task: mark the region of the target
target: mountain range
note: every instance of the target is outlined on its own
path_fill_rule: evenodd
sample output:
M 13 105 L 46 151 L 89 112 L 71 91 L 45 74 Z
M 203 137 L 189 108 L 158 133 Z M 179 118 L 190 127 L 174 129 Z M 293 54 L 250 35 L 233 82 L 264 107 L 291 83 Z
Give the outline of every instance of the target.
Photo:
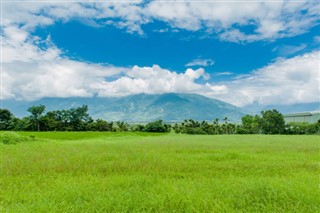
M 241 108 L 235 106 L 222 101 L 195 94 L 188 94 L 167 93 L 163 94 L 140 94 L 121 97 L 93 97 L 85 98 L 81 97 L 63 98 L 44 98 L 39 100 L 33 101 L 2 100 L 2 108 L 8 108 L 16 117 L 23 117 L 28 115 L 27 109 L 32 106 L 38 105 L 42 104 L 46 106 L 47 111 L 54 110 L 68 109 L 84 105 L 88 105 L 90 115 L 94 118 L 100 118 L 109 121 L 139 122 L 143 123 L 161 119 L 167 122 L 179 122 L 188 119 L 212 121 L 217 117 L 221 122 L 226 116 L 230 122 L 239 122 L 244 114 L 259 114 L 262 110 L 275 109 L 284 114 L 288 113 L 308 111 L 318 111 L 320 108 L 320 103 L 293 104 L 291 105 L 264 105 L 254 104 Z
M 227 117 L 230 122 L 238 122 L 245 113 L 242 109 L 222 101 L 194 94 L 185 94 L 168 93 L 164 94 L 156 94 L 152 95 L 148 94 L 140 94 L 123 97 L 111 97 L 73 98 L 45 98 L 35 101 L 28 102 L 26 101 L 21 101 L 5 100 L 2 102 L 3 108 L 8 108 L 15 116 L 20 117 L 28 115 L 27 109 L 31 106 L 42 104 L 45 105 L 47 110 L 52 110 L 67 109 L 84 105 L 88 105 L 90 115 L 94 118 L 99 118 L 111 121 L 142 122 L 148 122 L 161 119 L 167 122 L 178 122 L 186 119 L 203 120 L 212 121 L 217 117 L 220 121 L 226 117 Z

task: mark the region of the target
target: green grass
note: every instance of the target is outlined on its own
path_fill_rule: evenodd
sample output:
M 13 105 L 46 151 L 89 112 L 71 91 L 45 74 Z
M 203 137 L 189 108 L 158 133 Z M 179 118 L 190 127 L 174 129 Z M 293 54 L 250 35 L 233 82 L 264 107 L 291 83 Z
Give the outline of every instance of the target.
M 1 153 L 1 180 L 0 184 L 1 212 L 313 212 L 319 212 L 320 207 L 319 174 L 320 147 L 319 136 L 287 136 L 241 135 L 198 136 L 167 134 L 125 133 L 96 133 L 92 132 L 68 133 L 47 132 L 49 133 L 21 132 L 9 137 L 19 137 L 19 143 L 11 144 L 0 143 Z

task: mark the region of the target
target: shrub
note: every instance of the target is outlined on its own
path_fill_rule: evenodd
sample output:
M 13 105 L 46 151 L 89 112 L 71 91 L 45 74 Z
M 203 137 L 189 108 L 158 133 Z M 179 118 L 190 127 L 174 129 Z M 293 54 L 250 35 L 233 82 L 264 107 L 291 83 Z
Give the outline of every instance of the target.
M 9 145 L 10 144 L 15 144 L 27 141 L 31 141 L 35 139 L 35 136 L 32 135 L 29 137 L 22 136 L 16 133 L 12 132 L 5 132 L 0 135 L 0 141 L 1 143 Z
M 144 130 L 147 132 L 169 132 L 170 130 L 170 125 L 166 124 L 164 124 L 162 120 L 156 120 L 158 121 L 151 122 L 147 124 Z
M 306 122 L 291 122 L 286 125 L 285 132 L 287 134 L 315 134 L 319 132 L 320 128 L 320 127 L 319 123 L 311 124 L 310 124 Z

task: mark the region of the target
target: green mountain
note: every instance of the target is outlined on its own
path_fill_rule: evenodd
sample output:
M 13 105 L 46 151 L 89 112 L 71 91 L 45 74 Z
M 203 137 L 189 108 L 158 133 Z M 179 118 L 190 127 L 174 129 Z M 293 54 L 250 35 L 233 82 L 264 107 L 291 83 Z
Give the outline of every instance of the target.
M 179 122 L 188 119 L 213 121 L 216 117 L 221 120 L 227 117 L 229 121 L 236 122 L 240 120 L 244 113 L 240 108 L 224 102 L 199 95 L 193 94 L 182 94 L 169 93 L 165 94 L 154 95 L 144 94 L 133 95 L 124 97 L 110 98 L 101 98 L 97 97 L 89 98 L 46 98 L 36 101 L 30 102 L 8 101 L 3 101 L 3 108 L 9 108 L 17 117 L 27 116 L 27 108 L 33 105 L 37 105 L 42 104 L 46 106 L 48 110 L 66 109 L 83 105 L 84 104 L 88 105 L 90 113 L 94 118 L 101 118 L 110 121 L 115 121 L 119 120 L 129 122 L 140 122 L 142 123 L 161 119 L 167 122 Z

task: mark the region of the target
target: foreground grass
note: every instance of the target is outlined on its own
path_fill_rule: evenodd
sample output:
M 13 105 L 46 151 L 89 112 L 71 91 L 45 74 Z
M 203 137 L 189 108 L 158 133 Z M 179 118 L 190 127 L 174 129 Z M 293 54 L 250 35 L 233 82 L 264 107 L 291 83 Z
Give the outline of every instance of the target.
M 320 207 L 319 174 L 320 147 L 319 136 L 270 136 L 258 135 L 198 136 L 167 134 L 124 133 L 58 133 L 54 132 L 44 133 L 17 132 L 26 141 L 12 145 L 0 144 L 1 152 L 1 162 L 0 203 L 2 212 L 240 212 L 319 212 Z

